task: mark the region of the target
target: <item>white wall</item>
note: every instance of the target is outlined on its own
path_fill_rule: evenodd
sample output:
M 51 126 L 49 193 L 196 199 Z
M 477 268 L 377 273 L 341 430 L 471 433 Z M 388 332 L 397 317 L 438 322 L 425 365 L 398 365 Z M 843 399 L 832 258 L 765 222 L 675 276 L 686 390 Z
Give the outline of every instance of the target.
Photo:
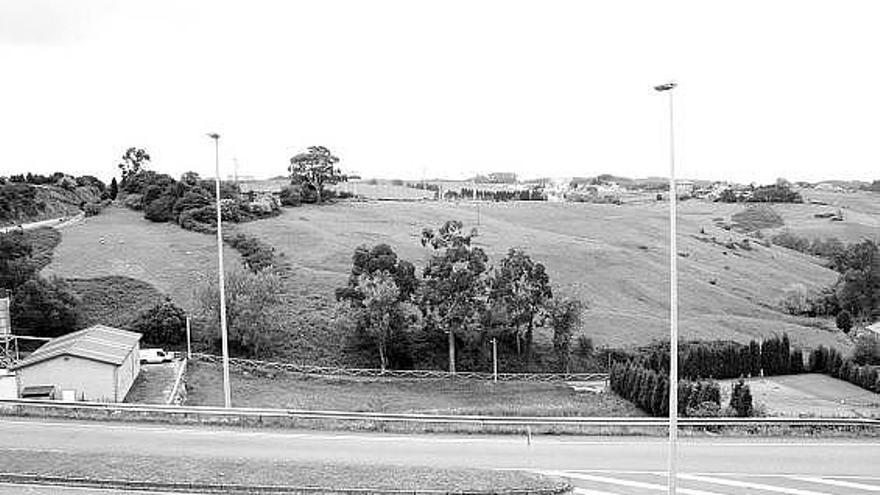
M 18 391 L 16 375 L 14 372 L 8 372 L 4 370 L 0 370 L 0 398 L 5 399 L 18 399 Z
M 133 348 L 122 364 L 117 368 L 116 377 L 116 402 L 122 402 L 130 389 L 140 370 L 139 349 L 139 343 L 133 347 Z
M 71 356 L 59 356 L 17 370 L 19 378 L 19 384 L 22 389 L 29 386 L 50 385 L 55 385 L 59 397 L 62 390 L 70 389 L 75 390 L 77 400 L 116 402 L 116 396 L 115 365 Z

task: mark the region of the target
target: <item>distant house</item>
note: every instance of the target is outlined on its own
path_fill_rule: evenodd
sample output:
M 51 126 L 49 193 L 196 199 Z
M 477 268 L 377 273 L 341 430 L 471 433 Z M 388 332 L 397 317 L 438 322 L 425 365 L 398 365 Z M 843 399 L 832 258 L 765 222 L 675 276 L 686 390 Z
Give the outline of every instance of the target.
M 67 395 L 78 400 L 109 402 L 122 402 L 140 371 L 139 355 L 141 334 L 101 325 L 97 325 L 53 339 L 10 368 L 16 372 L 19 389 L 53 386 L 59 395 Z
M 880 335 L 880 321 L 866 327 L 866 330 L 872 332 L 877 335 Z

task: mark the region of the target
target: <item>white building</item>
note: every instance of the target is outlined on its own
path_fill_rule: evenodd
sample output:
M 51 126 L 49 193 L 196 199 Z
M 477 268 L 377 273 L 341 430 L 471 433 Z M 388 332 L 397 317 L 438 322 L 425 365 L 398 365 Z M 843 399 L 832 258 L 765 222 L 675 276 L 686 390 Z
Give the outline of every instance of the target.
M 140 372 L 139 351 L 141 334 L 100 325 L 91 327 L 56 338 L 45 344 L 29 356 L 10 368 L 16 372 L 20 392 L 27 387 L 54 387 L 58 395 L 73 397 L 77 400 L 109 402 L 122 402 Z

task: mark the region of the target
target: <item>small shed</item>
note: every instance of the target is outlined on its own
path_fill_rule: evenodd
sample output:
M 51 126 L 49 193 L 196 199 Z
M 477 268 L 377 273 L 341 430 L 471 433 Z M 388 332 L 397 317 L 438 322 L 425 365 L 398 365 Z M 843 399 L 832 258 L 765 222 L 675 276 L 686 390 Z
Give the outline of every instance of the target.
M 29 356 L 10 368 L 17 373 L 19 390 L 29 387 L 50 386 L 66 396 L 71 396 L 78 400 L 109 402 L 122 402 L 140 371 L 139 350 L 141 334 L 101 325 L 97 325 L 59 337 L 45 344 Z

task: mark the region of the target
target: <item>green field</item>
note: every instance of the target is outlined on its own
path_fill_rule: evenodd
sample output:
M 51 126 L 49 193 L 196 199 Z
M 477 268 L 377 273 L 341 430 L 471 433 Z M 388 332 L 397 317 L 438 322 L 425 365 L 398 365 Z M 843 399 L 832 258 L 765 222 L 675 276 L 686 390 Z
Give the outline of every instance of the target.
M 597 394 L 578 392 L 562 383 L 497 382 L 469 380 L 327 377 L 319 377 L 287 373 L 260 376 L 253 374 L 232 373 L 231 378 L 233 404 L 254 407 L 401 413 L 465 414 L 488 415 L 585 416 L 640 416 L 645 415 L 630 403 L 613 394 Z M 187 405 L 223 405 L 222 373 L 219 365 L 192 361 L 187 370 Z
M 458 219 L 479 230 L 477 241 L 496 263 L 510 247 L 521 247 L 547 266 L 556 293 L 578 297 L 589 304 L 580 332 L 591 337 L 598 346 L 620 346 L 649 343 L 668 334 L 668 221 L 666 204 L 651 202 L 618 206 L 580 203 L 516 202 L 510 203 L 341 201 L 331 204 L 285 208 L 280 216 L 238 225 L 235 229 L 262 239 L 282 254 L 291 267 L 287 280 L 283 321 L 287 334 L 274 359 L 336 365 L 352 365 L 334 321 L 334 289 L 346 283 L 354 249 L 361 244 L 389 243 L 403 257 L 421 267 L 430 253 L 419 245 L 420 231 L 426 227 L 437 227 L 445 220 Z M 777 247 L 768 247 L 753 240 L 744 248 L 745 234 L 725 228 L 744 206 L 690 200 L 680 204 L 679 225 L 680 313 L 681 333 L 684 339 L 734 339 L 742 342 L 786 331 L 796 345 L 811 347 L 826 343 L 845 349 L 850 345 L 829 320 L 794 318 L 777 310 L 783 291 L 794 283 L 817 289 L 835 283 L 838 274 L 823 267 L 818 259 Z M 145 281 L 186 308 L 193 309 L 193 288 L 216 272 L 214 237 L 186 231 L 173 224 L 156 224 L 143 220 L 138 212 L 111 207 L 98 216 L 62 230 L 63 237 L 46 272 L 78 279 L 117 275 Z M 838 195 L 848 202 L 845 222 L 824 221 L 819 231 L 813 214 L 830 209 L 822 205 L 774 205 L 788 229 L 853 239 L 838 230 L 869 231 L 878 196 Z M 228 266 L 239 263 L 237 254 L 226 248 Z M 538 344 L 546 344 L 550 332 L 538 330 Z
M 243 231 L 258 236 L 285 254 L 294 271 L 288 282 L 292 308 L 329 307 L 334 289 L 346 283 L 354 248 L 361 244 L 389 243 L 405 258 L 421 266 L 429 253 L 418 242 L 423 227 L 436 227 L 446 219 L 459 219 L 480 230 L 478 241 L 496 262 L 511 247 L 524 248 L 536 259 L 546 264 L 557 293 L 580 297 L 590 305 L 581 332 L 593 337 L 597 344 L 615 346 L 646 343 L 664 336 L 668 325 L 668 237 L 667 210 L 663 204 L 611 205 L 544 203 L 436 203 L 341 202 L 337 204 L 286 209 L 281 216 L 239 226 Z M 743 239 L 743 235 L 717 227 L 744 206 L 689 201 L 681 205 L 679 226 L 680 310 L 682 334 L 687 339 L 731 338 L 741 341 L 787 331 L 795 343 L 808 346 L 826 343 L 846 345 L 843 339 L 811 322 L 786 316 L 776 309 L 782 290 L 794 283 L 817 288 L 834 283 L 838 274 L 821 266 L 818 260 L 785 249 L 750 243 L 752 250 L 726 247 L 727 242 Z
M 53 274 L 66 278 L 85 279 L 112 276 L 128 277 L 146 282 L 159 291 L 172 297 L 177 304 L 187 309 L 193 309 L 193 289 L 205 280 L 215 278 L 217 263 L 215 237 L 184 230 L 172 223 L 153 223 L 142 218 L 142 213 L 119 207 L 107 207 L 100 215 L 87 218 L 82 222 L 62 229 L 62 241 L 55 249 L 51 264 L 42 273 L 46 275 Z M 238 253 L 227 247 L 224 251 L 227 266 L 241 263 Z

